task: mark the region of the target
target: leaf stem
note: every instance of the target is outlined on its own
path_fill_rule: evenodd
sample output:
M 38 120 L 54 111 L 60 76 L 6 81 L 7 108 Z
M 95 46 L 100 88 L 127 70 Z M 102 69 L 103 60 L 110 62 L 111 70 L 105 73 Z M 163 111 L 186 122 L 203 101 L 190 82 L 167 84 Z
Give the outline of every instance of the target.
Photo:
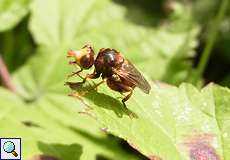
M 196 85 L 203 74 L 206 66 L 211 54 L 211 50 L 213 49 L 214 45 L 215 42 L 217 37 L 218 31 L 218 29 L 223 18 L 227 9 L 228 5 L 228 0 L 222 0 L 218 13 L 210 29 L 210 35 L 208 37 L 207 44 L 204 49 L 201 55 L 201 58 L 197 67 L 196 72 L 194 79 L 194 82 Z

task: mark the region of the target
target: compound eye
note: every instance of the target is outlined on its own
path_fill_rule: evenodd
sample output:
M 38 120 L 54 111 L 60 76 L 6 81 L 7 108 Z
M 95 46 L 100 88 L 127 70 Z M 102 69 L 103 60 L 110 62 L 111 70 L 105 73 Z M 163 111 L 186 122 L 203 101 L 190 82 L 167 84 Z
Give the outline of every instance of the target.
M 94 62 L 94 61 L 93 57 L 88 54 L 89 55 L 83 55 L 85 56 L 81 57 L 80 62 L 81 66 L 86 69 L 90 68 L 93 64 Z

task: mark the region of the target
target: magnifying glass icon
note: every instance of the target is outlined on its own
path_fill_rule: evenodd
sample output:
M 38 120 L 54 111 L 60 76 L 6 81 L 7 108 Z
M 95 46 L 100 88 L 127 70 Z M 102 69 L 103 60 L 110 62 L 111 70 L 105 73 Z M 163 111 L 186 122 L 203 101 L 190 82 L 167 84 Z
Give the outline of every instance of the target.
M 16 151 L 15 150 L 15 146 L 13 142 L 11 141 L 6 141 L 3 145 L 3 150 L 8 153 L 10 153 L 14 156 L 17 157 L 18 155 Z

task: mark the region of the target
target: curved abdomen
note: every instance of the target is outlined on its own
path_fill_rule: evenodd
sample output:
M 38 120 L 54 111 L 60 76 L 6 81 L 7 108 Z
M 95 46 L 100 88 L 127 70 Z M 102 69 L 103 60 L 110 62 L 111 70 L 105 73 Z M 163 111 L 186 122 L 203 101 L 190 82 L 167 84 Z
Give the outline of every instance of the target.
M 128 92 L 135 88 L 135 85 L 129 82 L 122 78 L 121 77 L 120 81 L 117 81 L 110 77 L 110 79 L 109 77 L 106 81 L 109 88 L 116 91 L 121 92 Z

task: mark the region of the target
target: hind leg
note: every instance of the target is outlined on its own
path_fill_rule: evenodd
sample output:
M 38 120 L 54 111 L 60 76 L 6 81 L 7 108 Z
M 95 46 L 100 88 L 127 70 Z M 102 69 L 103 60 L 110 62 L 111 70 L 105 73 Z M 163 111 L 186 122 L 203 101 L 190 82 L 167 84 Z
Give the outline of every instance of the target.
M 127 92 L 129 93 L 122 99 L 122 103 L 124 107 L 125 111 L 130 117 L 131 118 L 136 117 L 127 107 L 125 103 L 132 95 L 133 93 L 133 86 L 127 85 L 129 84 L 124 83 L 124 81 L 116 81 L 112 79 L 107 79 L 107 84 L 109 88 L 115 91 L 117 91 L 121 93 L 121 94 Z
M 128 95 L 125 96 L 122 100 L 123 105 L 127 108 L 125 102 L 131 97 L 133 93 L 133 89 L 131 87 L 127 88 L 130 90 Z
M 123 106 L 125 107 L 126 113 L 130 116 L 128 117 L 133 118 L 137 117 L 135 114 L 128 109 L 125 103 L 132 95 L 133 93 L 133 88 L 128 86 L 125 86 L 126 90 L 129 90 L 128 96 L 127 94 L 122 100 Z

